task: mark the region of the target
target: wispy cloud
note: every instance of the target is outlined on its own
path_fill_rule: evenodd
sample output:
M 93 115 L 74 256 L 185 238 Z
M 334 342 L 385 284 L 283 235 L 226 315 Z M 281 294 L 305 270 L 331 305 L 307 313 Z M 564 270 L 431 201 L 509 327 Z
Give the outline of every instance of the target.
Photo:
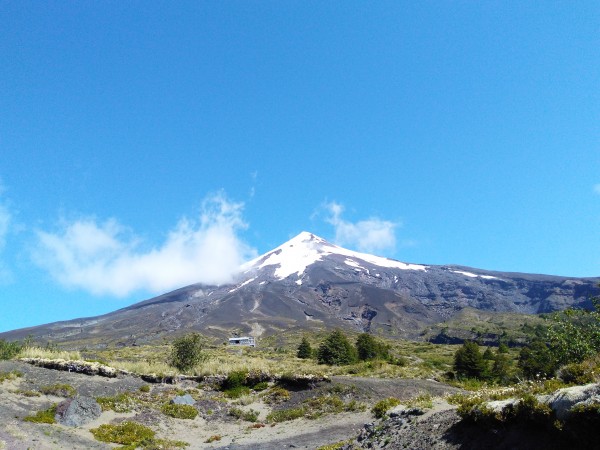
M 593 189 L 596 194 L 600 195 L 600 183 L 599 183 L 595 185 Z
M 393 250 L 396 245 L 395 229 L 401 224 L 374 217 L 353 223 L 343 219 L 342 214 L 344 210 L 344 206 L 335 202 L 330 202 L 324 206 L 328 213 L 326 221 L 334 226 L 335 234 L 335 242 L 339 245 L 353 247 L 360 251 L 373 253 L 382 252 L 386 250 Z
M 203 202 L 199 220 L 181 219 L 161 244 L 146 250 L 142 250 L 143 241 L 115 220 L 99 223 L 93 219 L 84 219 L 63 224 L 58 232 L 37 231 L 37 249 L 33 252 L 34 261 L 63 286 L 81 289 L 97 295 L 105 294 L 121 297 L 139 290 L 160 293 L 194 283 L 221 284 L 232 281 L 241 263 L 257 253 L 240 239 L 239 232 L 247 227 L 242 216 L 244 204 L 230 201 L 222 192 L 208 197 Z

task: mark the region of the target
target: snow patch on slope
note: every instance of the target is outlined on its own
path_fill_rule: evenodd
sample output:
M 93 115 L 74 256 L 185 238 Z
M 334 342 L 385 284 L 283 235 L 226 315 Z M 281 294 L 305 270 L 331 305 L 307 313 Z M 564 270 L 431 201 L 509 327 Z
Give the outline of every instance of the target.
M 477 278 L 477 277 L 485 279 L 498 279 L 498 277 L 486 275 L 482 275 L 476 274 L 470 272 L 455 270 L 451 270 L 451 272 L 460 274 L 473 278 Z
M 405 270 L 426 270 L 427 266 L 406 263 L 372 255 L 356 252 L 331 244 L 319 237 L 307 232 L 303 232 L 274 250 L 242 266 L 242 270 L 248 271 L 253 268 L 260 269 L 270 266 L 275 266 L 274 276 L 279 279 L 283 279 L 295 274 L 299 277 L 304 273 L 307 267 L 329 255 L 335 254 L 347 257 L 344 262 L 348 265 L 368 271 L 357 260 L 386 268 L 393 268 Z

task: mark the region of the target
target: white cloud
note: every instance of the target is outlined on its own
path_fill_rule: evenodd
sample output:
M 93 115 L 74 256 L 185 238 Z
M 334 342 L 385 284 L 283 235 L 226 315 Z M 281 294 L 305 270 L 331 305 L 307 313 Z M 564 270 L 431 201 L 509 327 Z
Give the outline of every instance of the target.
M 594 192 L 599 195 L 600 195 L 600 183 L 599 183 L 594 186 Z
M 335 227 L 335 241 L 337 245 L 354 247 L 359 251 L 375 253 L 394 249 L 396 245 L 395 229 L 401 224 L 384 220 L 375 217 L 353 223 L 347 221 L 342 218 L 342 214 L 344 210 L 344 206 L 336 202 L 332 202 L 324 205 L 329 214 L 326 221 Z
M 145 250 L 141 249 L 142 241 L 115 220 L 98 223 L 91 218 L 64 224 L 59 232 L 37 231 L 38 244 L 33 256 L 36 263 L 49 272 L 54 279 L 66 287 L 83 289 L 97 295 L 105 294 L 121 297 L 139 290 L 160 293 L 194 283 L 221 284 L 233 281 L 239 266 L 247 259 L 255 256 L 256 252 L 240 240 L 238 232 L 247 227 L 242 217 L 243 203 L 230 202 L 222 192 L 208 197 L 202 202 L 202 211 L 198 221 L 183 218 L 169 233 L 161 245 Z

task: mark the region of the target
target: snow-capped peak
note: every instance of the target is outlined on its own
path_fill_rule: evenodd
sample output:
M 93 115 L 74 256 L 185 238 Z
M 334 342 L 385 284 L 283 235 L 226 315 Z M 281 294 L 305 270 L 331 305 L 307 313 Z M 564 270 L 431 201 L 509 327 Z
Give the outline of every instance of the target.
M 367 254 L 351 251 L 333 244 L 311 233 L 305 231 L 273 250 L 245 264 L 241 269 L 246 272 L 252 269 L 259 269 L 269 266 L 276 266 L 274 276 L 280 280 L 296 273 L 301 278 L 307 267 L 329 255 L 339 255 L 344 257 L 344 263 L 355 268 L 360 266 L 361 261 L 382 267 L 409 270 L 426 270 L 427 266 L 403 263 L 399 261 Z

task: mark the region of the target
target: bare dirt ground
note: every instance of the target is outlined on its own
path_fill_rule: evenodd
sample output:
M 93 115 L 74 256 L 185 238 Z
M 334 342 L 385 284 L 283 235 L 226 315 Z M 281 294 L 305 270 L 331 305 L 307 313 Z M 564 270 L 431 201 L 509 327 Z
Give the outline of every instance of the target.
M 308 389 L 291 389 L 290 399 L 282 404 L 268 405 L 258 399 L 239 407 L 245 410 L 252 409 L 259 412 L 258 422 L 266 426 L 257 428 L 252 423 L 229 416 L 227 412 L 231 406 L 231 402 L 218 397 L 216 392 L 190 381 L 176 385 L 150 384 L 152 393 L 163 392 L 168 394 L 176 389 L 193 388 L 199 398 L 196 405 L 200 413 L 194 420 L 174 419 L 163 414 L 158 410 L 138 406 L 132 412 L 120 413 L 105 410 L 97 420 L 80 427 L 68 427 L 57 424 L 43 424 L 24 422 L 23 417 L 45 409 L 65 399 L 54 395 L 26 396 L 27 392 L 38 392 L 42 387 L 59 383 L 72 385 L 79 395 L 92 397 L 109 396 L 125 392 L 139 392 L 139 387 L 148 384 L 136 377 L 107 378 L 41 368 L 15 361 L 0 361 L 0 372 L 19 371 L 23 376 L 0 383 L 0 449 L 98 449 L 115 448 L 113 444 L 97 442 L 89 430 L 102 424 L 115 423 L 129 419 L 145 424 L 157 432 L 157 437 L 187 442 L 189 449 L 219 448 L 224 449 L 259 449 L 272 450 L 286 448 L 313 449 L 323 445 L 350 439 L 358 435 L 364 424 L 374 420 L 369 408 L 380 399 L 392 396 L 402 399 L 409 399 L 425 392 L 435 396 L 457 389 L 433 381 L 421 380 L 356 378 L 352 377 L 334 377 L 330 383 L 320 383 Z M 275 424 L 265 423 L 266 415 L 271 411 L 301 405 L 306 399 L 330 392 L 332 386 L 337 386 L 342 396 L 365 403 L 366 411 L 324 415 L 314 420 L 303 418 Z M 212 435 L 222 437 L 211 443 L 206 442 Z

